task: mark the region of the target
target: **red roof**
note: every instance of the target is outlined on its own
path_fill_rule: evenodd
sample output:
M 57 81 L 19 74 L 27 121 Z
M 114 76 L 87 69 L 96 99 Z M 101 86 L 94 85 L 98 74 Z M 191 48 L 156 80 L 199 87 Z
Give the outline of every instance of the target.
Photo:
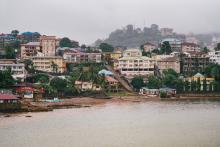
M 17 100 L 18 99 L 15 95 L 11 94 L 4 94 L 0 93 L 0 100 Z
M 108 76 L 106 76 L 105 79 L 109 82 L 119 82 L 117 80 L 112 77 Z

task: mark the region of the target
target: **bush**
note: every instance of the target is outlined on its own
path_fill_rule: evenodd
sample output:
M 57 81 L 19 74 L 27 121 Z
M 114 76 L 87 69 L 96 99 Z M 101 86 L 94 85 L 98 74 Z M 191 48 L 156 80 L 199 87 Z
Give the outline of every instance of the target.
M 167 93 L 165 92 L 160 92 L 160 98 L 167 98 Z

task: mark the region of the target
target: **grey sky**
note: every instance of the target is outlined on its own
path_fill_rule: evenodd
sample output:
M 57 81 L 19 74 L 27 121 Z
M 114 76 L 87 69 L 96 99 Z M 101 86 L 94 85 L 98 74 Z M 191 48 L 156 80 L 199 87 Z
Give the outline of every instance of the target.
M 13 29 L 17 29 L 22 32 L 27 31 L 37 31 L 43 34 L 52 35 L 56 35 L 60 37 L 68 36 L 72 39 L 80 41 L 80 43 L 93 43 L 96 39 L 100 38 L 102 39 L 107 37 L 110 32 L 128 24 L 132 24 L 138 27 L 148 26 L 153 23 L 160 25 L 160 27 L 170 27 L 174 28 L 176 32 L 185 33 L 192 32 L 197 33 L 216 32 L 220 32 L 220 0 L 0 0 L 0 32 L 9 32 Z

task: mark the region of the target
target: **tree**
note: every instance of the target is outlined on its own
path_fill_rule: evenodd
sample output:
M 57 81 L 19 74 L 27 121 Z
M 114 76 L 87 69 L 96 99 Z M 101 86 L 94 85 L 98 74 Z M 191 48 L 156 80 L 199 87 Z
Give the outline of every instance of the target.
M 131 84 L 134 88 L 138 90 L 142 88 L 144 86 L 144 82 L 142 77 L 134 77 L 131 82 Z
M 35 73 L 35 71 L 32 60 L 28 59 L 26 60 L 24 60 L 25 68 L 29 73 Z
M 19 33 L 19 31 L 17 30 L 12 30 L 11 33 L 12 36 L 16 37 Z
M 220 50 L 220 42 L 219 44 L 218 42 L 217 47 L 215 47 L 215 50 L 218 51 Z
M 12 76 L 12 73 L 10 69 L 7 70 L 1 71 L 0 72 L 0 88 L 10 88 L 15 82 L 15 81 Z
M 160 79 L 154 76 L 149 76 L 148 79 L 147 85 L 146 86 L 151 89 L 158 89 L 162 87 L 162 83 Z
M 161 48 L 161 52 L 162 54 L 166 54 L 167 55 L 171 53 L 172 51 L 171 47 L 168 41 L 166 41 L 162 43 Z
M 113 52 L 114 50 L 113 46 L 112 46 L 109 44 L 105 43 L 101 43 L 99 47 L 102 51 L 103 52 Z
M 211 71 L 211 75 L 214 79 L 215 77 L 215 80 L 219 80 L 220 78 L 220 68 L 217 66 L 216 66 L 212 68 Z
M 72 44 L 70 39 L 66 37 L 65 37 L 61 39 L 59 44 L 61 48 L 62 47 L 72 47 Z
M 163 73 L 164 75 L 168 75 L 168 74 L 172 75 L 176 77 L 178 77 L 178 74 L 175 70 L 171 69 L 166 69 L 168 70 L 164 70 Z
M 50 86 L 56 89 L 58 92 L 59 94 L 61 92 L 62 93 L 66 87 L 67 85 L 67 81 L 66 80 L 61 78 L 56 77 L 54 78 L 50 81 Z
M 15 51 L 11 46 L 7 45 L 5 48 L 5 57 L 8 59 L 15 59 L 16 56 Z
M 208 51 L 210 50 L 206 47 L 204 47 L 202 51 L 206 53 L 210 52 Z
M 199 77 L 196 82 L 196 91 L 200 92 L 201 88 L 201 81 Z

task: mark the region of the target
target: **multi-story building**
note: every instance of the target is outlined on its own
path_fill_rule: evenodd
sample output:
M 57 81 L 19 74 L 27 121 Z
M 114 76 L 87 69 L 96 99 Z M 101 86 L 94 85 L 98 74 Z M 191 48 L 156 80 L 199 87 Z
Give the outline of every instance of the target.
M 181 71 L 185 74 L 193 74 L 199 72 L 201 73 L 204 72 L 205 68 L 209 65 L 209 58 L 205 53 L 201 52 L 187 52 L 187 54 L 181 58 Z
M 0 59 L 0 70 L 6 70 L 10 69 L 12 72 L 12 76 L 16 79 L 21 78 L 19 79 L 24 80 L 25 76 L 26 76 L 25 65 L 22 63 L 16 63 L 16 60 L 10 59 Z
M 56 44 L 57 46 L 56 42 L 57 40 L 55 36 L 47 36 L 43 35 L 45 36 L 40 36 L 40 44 L 42 48 L 42 52 L 44 55 L 45 56 L 55 56 L 56 50 Z
M 182 47 L 181 46 L 182 42 L 180 40 L 173 38 L 165 38 L 167 39 L 163 39 L 160 44 L 162 45 L 164 42 L 169 42 L 169 43 L 171 47 L 172 51 L 176 51 L 181 52 Z
M 166 57 L 168 58 L 163 58 L 156 60 L 156 64 L 161 73 L 166 70 L 168 69 L 172 69 L 176 71 L 178 73 L 180 73 L 180 61 L 178 57 Z
M 189 52 L 196 51 L 200 51 L 200 48 L 197 44 L 193 43 L 184 42 L 183 44 L 182 42 L 182 52 Z
M 153 75 L 154 73 L 155 65 L 155 61 L 153 59 L 143 56 L 142 55 L 141 51 L 137 49 L 128 49 L 123 52 L 123 57 L 118 60 L 118 69 L 121 73 L 122 75 L 129 76 L 141 75 L 144 76 Z
M 78 50 L 70 50 L 68 49 L 64 51 L 63 57 L 67 62 L 74 63 L 88 63 L 86 62 L 100 63 L 102 61 L 101 58 L 101 53 L 97 52 L 98 53 L 93 52 L 93 53 L 82 52 Z
M 212 51 L 214 52 L 209 52 L 208 55 L 210 60 L 208 60 L 212 63 L 220 64 L 220 51 Z
M 160 29 L 161 35 L 162 36 L 171 36 L 175 33 L 173 33 L 173 29 L 171 28 L 162 28 Z
M 46 72 L 63 73 L 66 71 L 66 64 L 63 58 L 59 56 L 34 56 L 36 57 L 32 57 L 33 65 L 35 68 L 37 70 Z
M 144 44 L 144 51 L 146 52 L 150 52 L 154 50 L 155 48 L 156 50 L 156 45 L 155 45 L 151 43 L 148 42 Z
M 115 51 L 110 54 L 110 58 L 114 60 L 117 60 L 122 57 L 122 52 L 120 51 Z
M 37 55 L 37 52 L 41 52 L 41 49 L 40 42 L 30 42 L 26 44 L 21 44 L 21 59 L 30 59 L 32 57 Z

